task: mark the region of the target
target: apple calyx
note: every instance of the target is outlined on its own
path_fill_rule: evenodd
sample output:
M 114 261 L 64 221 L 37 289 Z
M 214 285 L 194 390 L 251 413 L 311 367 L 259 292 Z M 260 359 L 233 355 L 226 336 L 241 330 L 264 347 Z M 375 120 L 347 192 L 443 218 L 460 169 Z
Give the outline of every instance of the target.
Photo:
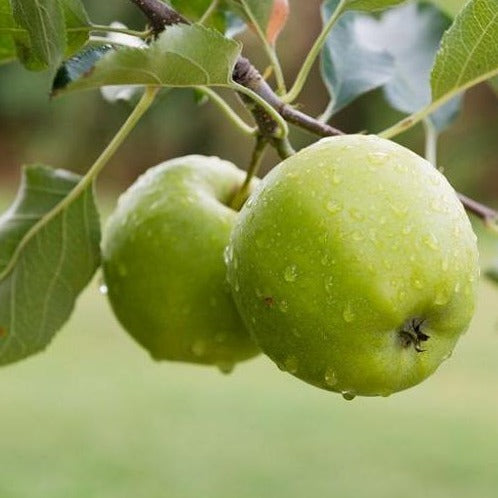
M 426 334 L 422 331 L 422 326 L 426 319 L 421 319 L 413 318 L 407 322 L 399 332 L 400 339 L 403 347 L 407 348 L 408 347 L 413 346 L 416 352 L 421 353 L 427 351 L 421 347 L 421 343 L 429 340 L 430 336 Z

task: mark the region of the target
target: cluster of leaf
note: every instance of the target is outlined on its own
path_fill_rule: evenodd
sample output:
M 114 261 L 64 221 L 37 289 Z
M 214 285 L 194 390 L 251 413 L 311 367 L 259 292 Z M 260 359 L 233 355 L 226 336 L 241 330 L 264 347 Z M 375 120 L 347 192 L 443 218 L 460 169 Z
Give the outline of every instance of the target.
M 344 12 L 328 36 L 322 55 L 323 77 L 331 96 L 330 115 L 369 90 L 382 88 L 389 104 L 405 113 L 421 113 L 420 109 L 439 110 L 432 114 L 433 125 L 440 128 L 450 122 L 459 106 L 458 93 L 498 74 L 498 2 L 494 0 L 470 0 L 453 21 L 435 7 L 424 2 L 411 2 L 403 6 L 399 0 L 324 0 L 322 12 L 325 23 L 340 5 Z M 70 57 L 88 42 L 92 26 L 80 0 L 0 0 L 0 63 L 17 58 L 30 69 L 54 69 L 65 59 L 55 80 L 55 90 L 60 93 L 99 88 L 108 85 L 149 85 L 169 87 L 223 86 L 237 90 L 232 78 L 233 69 L 241 50 L 240 43 L 229 38 L 247 22 L 264 43 L 273 46 L 287 16 L 287 0 L 221 0 L 208 18 L 208 27 L 200 24 L 171 26 L 145 47 L 86 47 L 74 57 Z M 80 178 L 58 170 L 36 166 L 25 169 L 23 183 L 16 202 L 0 219 L 0 364 L 12 363 L 43 349 L 70 315 L 76 298 L 99 267 L 99 223 L 91 186 L 93 177 Z M 211 5 L 211 0 L 170 0 L 171 4 L 192 21 L 200 20 Z
M 72 56 L 85 45 L 89 38 L 90 22 L 83 6 L 80 0 L 0 0 L 0 64 L 19 58 L 26 67 L 31 70 L 42 70 L 55 67 L 65 58 Z

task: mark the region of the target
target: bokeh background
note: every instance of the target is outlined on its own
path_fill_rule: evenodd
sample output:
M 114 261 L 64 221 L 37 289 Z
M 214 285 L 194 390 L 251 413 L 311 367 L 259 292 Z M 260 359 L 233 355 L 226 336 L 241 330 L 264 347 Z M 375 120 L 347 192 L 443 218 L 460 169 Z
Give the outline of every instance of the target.
M 72 318 L 45 353 L 0 372 L 0 498 L 121 497 L 216 498 L 334 496 L 343 498 L 388 497 L 497 497 L 498 486 L 498 288 L 483 279 L 477 315 L 468 334 L 464 336 L 453 358 L 422 386 L 386 399 L 357 399 L 351 402 L 311 387 L 282 373 L 264 357 L 239 366 L 230 377 L 209 368 L 155 363 L 120 329 L 99 289 L 98 277 L 83 295 Z M 21 164 L 39 162 L 84 173 L 131 110 L 126 104 L 109 105 L 95 91 L 48 101 L 48 75 L 28 73 L 18 63 L 0 67 L 0 208 L 4 209 L 15 196 Z M 191 153 L 216 154 L 246 167 L 252 142 L 239 134 L 211 104 L 198 107 L 191 92 L 178 90 L 164 95 L 111 162 L 99 182 L 99 202 L 108 214 L 118 194 L 147 168 L 168 158 Z M 492 90 L 484 83 L 467 93 L 461 115 L 440 140 L 439 165 L 457 189 L 498 208 L 498 101 Z M 279 45 L 286 76 L 291 81 L 320 27 L 318 0 L 291 0 L 292 16 Z M 339 114 L 333 123 L 348 132 L 381 130 L 402 117 L 387 107 L 379 93 L 372 92 Z M 84 1 L 94 21 L 103 24 L 118 19 L 131 27 L 142 28 L 142 17 L 126 2 Z M 326 94 L 316 69 L 301 99 L 304 110 L 317 116 L 327 106 Z M 498 256 L 498 241 L 476 224 L 484 267 Z M 423 132 L 420 126 L 396 139 L 421 154 L 423 148 Z M 245 51 L 262 70 L 266 60 L 251 35 L 244 35 Z M 302 132 L 293 132 L 294 143 L 301 147 L 315 139 Z M 266 170 L 278 161 L 271 153 L 265 161 Z M 459 0 L 440 0 L 447 4 L 463 3 Z

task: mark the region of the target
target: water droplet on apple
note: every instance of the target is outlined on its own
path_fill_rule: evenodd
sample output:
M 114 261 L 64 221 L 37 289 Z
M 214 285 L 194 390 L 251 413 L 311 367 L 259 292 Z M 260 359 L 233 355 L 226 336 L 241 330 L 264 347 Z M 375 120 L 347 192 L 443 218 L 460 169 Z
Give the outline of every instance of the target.
M 219 361 L 216 366 L 220 371 L 220 372 L 226 375 L 232 373 L 234 369 L 235 365 L 235 363 L 231 361 Z
M 388 156 L 384 153 L 380 152 L 371 152 L 367 154 L 367 155 L 370 165 L 377 166 L 383 164 L 386 160 Z
M 296 357 L 292 356 L 291 356 L 286 359 L 284 363 L 284 370 L 290 373 L 293 374 L 297 373 L 298 369 L 298 361 Z
M 330 276 L 326 278 L 325 283 L 325 289 L 327 293 L 331 293 L 333 289 L 334 285 L 334 278 L 331 276 Z
M 335 373 L 332 367 L 328 367 L 326 371 L 325 372 L 324 379 L 325 383 L 328 387 L 332 387 L 336 385 L 338 381 Z
M 99 284 L 99 292 L 103 295 L 107 295 L 108 293 L 108 287 L 103 282 L 100 286 Z
M 298 274 L 297 267 L 296 265 L 290 265 L 285 268 L 284 273 L 284 277 L 285 281 L 290 282 L 294 282 L 297 278 Z
M 233 257 L 233 247 L 229 245 L 230 246 L 226 246 L 224 250 L 224 261 L 226 265 L 230 265 L 232 261 Z
M 364 215 L 358 209 L 352 208 L 349 212 L 352 218 L 356 220 L 360 221 L 364 219 Z
M 345 308 L 344 307 L 343 314 L 343 318 L 345 322 L 350 323 L 354 321 L 355 319 L 355 314 L 353 311 L 350 303 L 349 302 Z
M 447 304 L 450 299 L 450 295 L 447 291 L 443 290 L 439 290 L 436 294 L 434 302 L 437 305 L 441 306 Z
M 247 209 L 249 209 L 253 206 L 254 200 L 253 196 L 250 196 L 245 205 Z
M 443 272 L 446 272 L 448 270 L 449 266 L 449 262 L 447 258 L 443 258 L 442 262 L 441 263 L 441 268 Z
M 414 287 L 418 289 L 422 289 L 423 288 L 423 284 L 421 280 L 417 278 L 413 278 L 415 279 L 412 279 L 412 283 Z
M 206 345 L 204 341 L 200 340 L 196 340 L 192 345 L 191 350 L 194 355 L 198 357 L 202 357 L 205 354 L 206 350 Z
M 436 237 L 432 234 L 428 234 L 423 237 L 423 243 L 428 247 L 433 250 L 438 250 L 439 248 L 439 243 Z
M 331 201 L 329 201 L 326 206 L 327 211 L 333 214 L 339 213 L 343 208 L 342 204 L 337 201 L 333 200 Z
M 355 400 L 356 394 L 352 391 L 344 391 L 341 393 L 344 399 L 348 401 L 352 401 L 354 398 Z
M 286 300 L 283 300 L 279 302 L 278 306 L 280 311 L 284 313 L 286 313 L 288 310 L 288 304 Z

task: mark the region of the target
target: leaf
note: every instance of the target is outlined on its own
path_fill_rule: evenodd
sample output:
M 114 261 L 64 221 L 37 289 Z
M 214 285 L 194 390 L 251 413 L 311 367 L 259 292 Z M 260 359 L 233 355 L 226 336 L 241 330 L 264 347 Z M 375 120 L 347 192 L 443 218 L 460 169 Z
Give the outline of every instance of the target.
M 361 13 L 346 13 L 335 25 L 330 35 L 322 56 L 322 72 L 324 80 L 335 102 L 334 111 L 340 109 L 362 94 L 377 87 L 382 87 L 387 100 L 392 107 L 402 112 L 410 114 L 431 103 L 430 72 L 443 33 L 451 23 L 450 19 L 433 6 L 422 3 L 409 3 L 389 10 L 376 17 Z M 455 118 L 460 107 L 460 99 L 455 99 L 440 109 L 430 118 L 438 130 L 442 130 Z M 331 16 L 338 2 L 337 0 L 328 0 L 324 5 L 323 13 L 325 21 Z
M 0 63 L 16 59 L 19 51 L 21 60 L 24 62 L 28 69 L 37 70 L 42 70 L 48 68 L 47 63 L 42 61 L 36 56 L 28 31 L 23 27 L 15 23 L 10 5 L 9 0 L 0 0 Z M 58 0 L 62 9 L 62 14 L 64 18 L 65 30 L 65 51 L 64 56 L 69 57 L 79 50 L 85 45 L 89 38 L 89 29 L 91 25 L 85 10 L 80 0 Z M 17 50 L 14 41 L 15 38 L 17 45 Z
M 234 31 L 238 32 L 245 26 L 240 24 L 240 18 L 233 15 L 227 2 L 221 0 L 205 24 L 208 27 L 216 29 L 222 33 L 233 35 Z M 170 0 L 170 3 L 173 8 L 191 21 L 195 22 L 199 21 L 211 5 L 214 0 Z
M 63 14 L 58 0 L 11 0 L 14 20 L 18 26 L 25 29 L 27 33 L 18 33 L 14 35 L 18 56 L 29 69 L 45 69 L 49 67 L 55 67 L 62 61 L 66 47 Z
M 90 20 L 82 3 L 81 0 L 60 0 L 65 23 L 66 41 L 65 58 L 70 57 L 81 49 L 87 42 L 89 38 L 89 30 L 84 28 L 90 28 L 91 24 Z
M 349 0 L 347 3 L 347 10 L 355 10 L 372 11 L 385 9 L 396 5 L 404 2 L 406 0 Z
M 0 64 L 11 61 L 16 58 L 16 51 L 12 36 L 15 26 L 9 2 L 9 0 L 0 0 Z
M 99 249 L 100 233 L 99 221 L 91 186 L 69 202 L 67 197 L 81 178 L 71 173 L 42 166 L 25 167 L 22 184 L 16 200 L 10 209 L 0 219 L 0 365 L 15 362 L 34 354 L 45 348 L 54 335 L 67 320 L 72 312 L 77 297 L 91 279 L 99 265 L 100 255 Z
M 442 11 L 453 18 L 454 18 L 463 7 L 467 0 L 431 0 L 432 4 L 433 3 Z
M 391 78 L 394 70 L 394 58 L 385 50 L 361 44 L 354 33 L 356 22 L 358 18 L 356 14 L 347 12 L 337 22 L 327 40 L 322 53 L 321 65 L 322 77 L 333 101 L 333 109 L 335 113 L 350 103 L 360 95 L 383 85 Z M 327 0 L 322 7 L 322 16 L 325 23 L 332 15 L 338 4 L 338 0 Z
M 457 17 L 451 28 L 445 33 L 433 67 L 431 79 L 433 101 L 445 99 L 474 85 L 490 78 L 498 73 L 498 0 L 471 0 Z
M 288 0 L 239 0 L 239 3 L 245 8 L 244 15 L 249 17 L 249 22 L 255 24 L 265 38 L 271 45 L 275 44 L 280 33 L 285 26 L 289 13 L 289 7 Z
M 240 52 L 240 44 L 224 37 L 216 31 L 197 25 L 176 25 L 168 28 L 148 48 L 124 48 L 111 51 L 99 59 L 93 67 L 89 68 L 92 58 L 102 55 L 87 51 L 65 64 L 59 71 L 54 82 L 54 93 L 97 88 L 108 85 L 155 85 L 171 87 L 208 86 L 226 86 L 230 84 L 234 65 Z M 80 67 L 79 71 L 75 71 L 75 65 Z

